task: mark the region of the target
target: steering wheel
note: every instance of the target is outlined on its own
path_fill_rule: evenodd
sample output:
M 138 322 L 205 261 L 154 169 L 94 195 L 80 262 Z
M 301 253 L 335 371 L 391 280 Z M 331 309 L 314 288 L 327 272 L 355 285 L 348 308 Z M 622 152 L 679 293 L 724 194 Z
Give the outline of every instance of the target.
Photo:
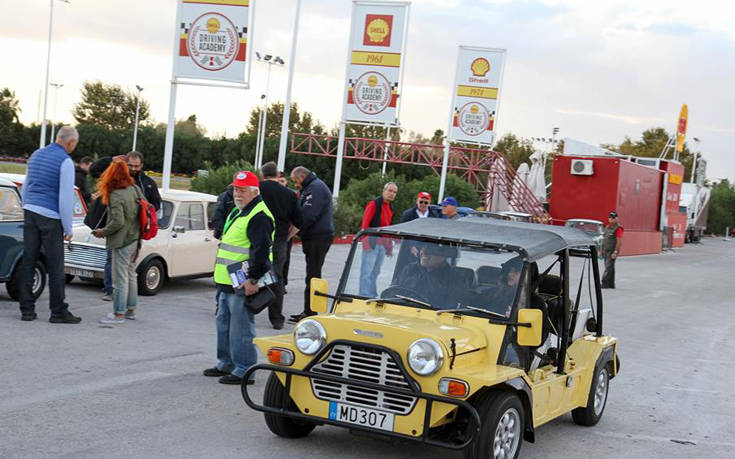
M 380 298 L 384 299 L 391 298 L 395 298 L 399 295 L 409 297 L 426 303 L 430 303 L 427 297 L 423 294 L 417 291 L 403 286 L 397 285 L 392 285 L 381 292 Z

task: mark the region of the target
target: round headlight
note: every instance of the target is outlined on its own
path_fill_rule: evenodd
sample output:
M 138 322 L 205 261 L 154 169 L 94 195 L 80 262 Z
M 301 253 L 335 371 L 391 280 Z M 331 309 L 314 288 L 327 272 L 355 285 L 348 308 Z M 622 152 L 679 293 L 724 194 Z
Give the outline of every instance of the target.
M 309 319 L 298 324 L 294 331 L 294 338 L 296 347 L 303 353 L 308 355 L 312 355 L 319 351 L 323 347 L 326 342 L 326 333 L 322 325 L 317 320 Z
M 441 346 L 434 340 L 424 338 L 416 341 L 409 347 L 407 358 L 410 368 L 416 373 L 422 376 L 427 376 L 436 372 L 441 366 L 443 362 L 443 352 Z

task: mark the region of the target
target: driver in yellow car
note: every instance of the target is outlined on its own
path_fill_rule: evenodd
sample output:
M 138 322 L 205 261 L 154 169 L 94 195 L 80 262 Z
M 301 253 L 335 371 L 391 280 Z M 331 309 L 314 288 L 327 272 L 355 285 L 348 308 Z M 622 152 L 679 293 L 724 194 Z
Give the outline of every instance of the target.
M 416 295 L 418 300 L 424 300 L 436 307 L 444 307 L 448 292 L 453 283 L 453 271 L 447 260 L 456 254 L 456 249 L 452 247 L 433 244 L 426 244 L 419 250 L 419 259 L 404 267 L 397 279 L 396 285 L 411 291 Z M 406 296 L 412 296 L 408 291 Z

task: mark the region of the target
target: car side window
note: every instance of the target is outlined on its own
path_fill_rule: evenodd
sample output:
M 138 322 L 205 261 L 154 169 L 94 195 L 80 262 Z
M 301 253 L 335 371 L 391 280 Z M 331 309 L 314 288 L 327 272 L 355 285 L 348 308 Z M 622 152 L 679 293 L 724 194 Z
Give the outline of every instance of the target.
M 174 207 L 173 203 L 169 201 L 162 201 L 161 206 L 157 213 L 158 224 L 159 228 L 164 229 L 169 227 Z
M 186 231 L 195 230 L 205 230 L 205 219 L 203 207 L 201 203 L 182 203 L 179 207 L 174 224 L 174 226 L 182 226 Z
M 207 225 L 208 229 L 213 229 L 212 222 L 213 217 L 216 210 L 217 204 L 216 202 L 211 202 L 207 203 Z
M 23 209 L 18 194 L 14 189 L 7 187 L 0 187 L 0 221 L 23 221 Z

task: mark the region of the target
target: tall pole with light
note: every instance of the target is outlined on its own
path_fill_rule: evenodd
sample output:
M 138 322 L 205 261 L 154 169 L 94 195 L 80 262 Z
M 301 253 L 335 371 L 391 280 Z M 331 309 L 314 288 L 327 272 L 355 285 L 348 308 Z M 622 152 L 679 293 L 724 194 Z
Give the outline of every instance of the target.
M 133 136 L 132 151 L 136 151 L 137 140 L 137 136 L 139 120 L 139 116 L 140 100 L 143 89 L 140 85 L 136 85 L 136 90 L 137 88 L 138 93 L 136 101 L 136 110 L 134 130 Z
M 42 118 L 39 148 L 43 148 L 46 143 L 46 130 L 48 94 L 49 81 L 50 65 L 51 44 L 52 40 L 53 9 L 54 0 L 49 0 L 50 7 L 48 35 L 47 52 L 47 61 L 44 88 L 43 116 Z M 70 0 L 58 0 L 65 3 L 70 3 Z
M 57 102 L 58 90 L 64 85 L 62 84 L 54 83 L 50 83 L 50 86 L 54 87 L 54 97 L 53 114 L 53 118 L 51 122 L 51 135 L 49 143 L 53 143 L 55 140 L 55 130 L 57 107 Z
M 696 152 L 692 152 L 693 156 L 692 163 L 692 169 L 690 179 L 690 183 L 695 183 L 696 166 L 698 151 Z M 697 144 L 697 150 L 699 150 L 699 146 L 700 140 L 698 137 L 693 137 L 694 142 Z
M 260 168 L 263 162 L 264 144 L 267 120 L 268 98 L 271 69 L 273 65 L 284 66 L 284 61 L 278 56 L 273 56 L 269 54 L 261 56 L 260 52 L 256 52 L 256 59 L 260 62 L 268 64 L 267 78 L 266 83 L 266 89 L 265 94 L 260 97 L 264 99 L 264 106 L 261 110 L 258 135 L 256 142 L 255 167 Z
M 296 9 L 294 23 L 294 27 L 292 35 L 292 40 L 287 87 L 286 98 L 284 106 L 277 165 L 279 171 L 285 171 L 285 160 L 290 119 L 290 109 L 292 86 L 294 72 L 297 43 L 300 16 L 301 0 L 296 0 Z

